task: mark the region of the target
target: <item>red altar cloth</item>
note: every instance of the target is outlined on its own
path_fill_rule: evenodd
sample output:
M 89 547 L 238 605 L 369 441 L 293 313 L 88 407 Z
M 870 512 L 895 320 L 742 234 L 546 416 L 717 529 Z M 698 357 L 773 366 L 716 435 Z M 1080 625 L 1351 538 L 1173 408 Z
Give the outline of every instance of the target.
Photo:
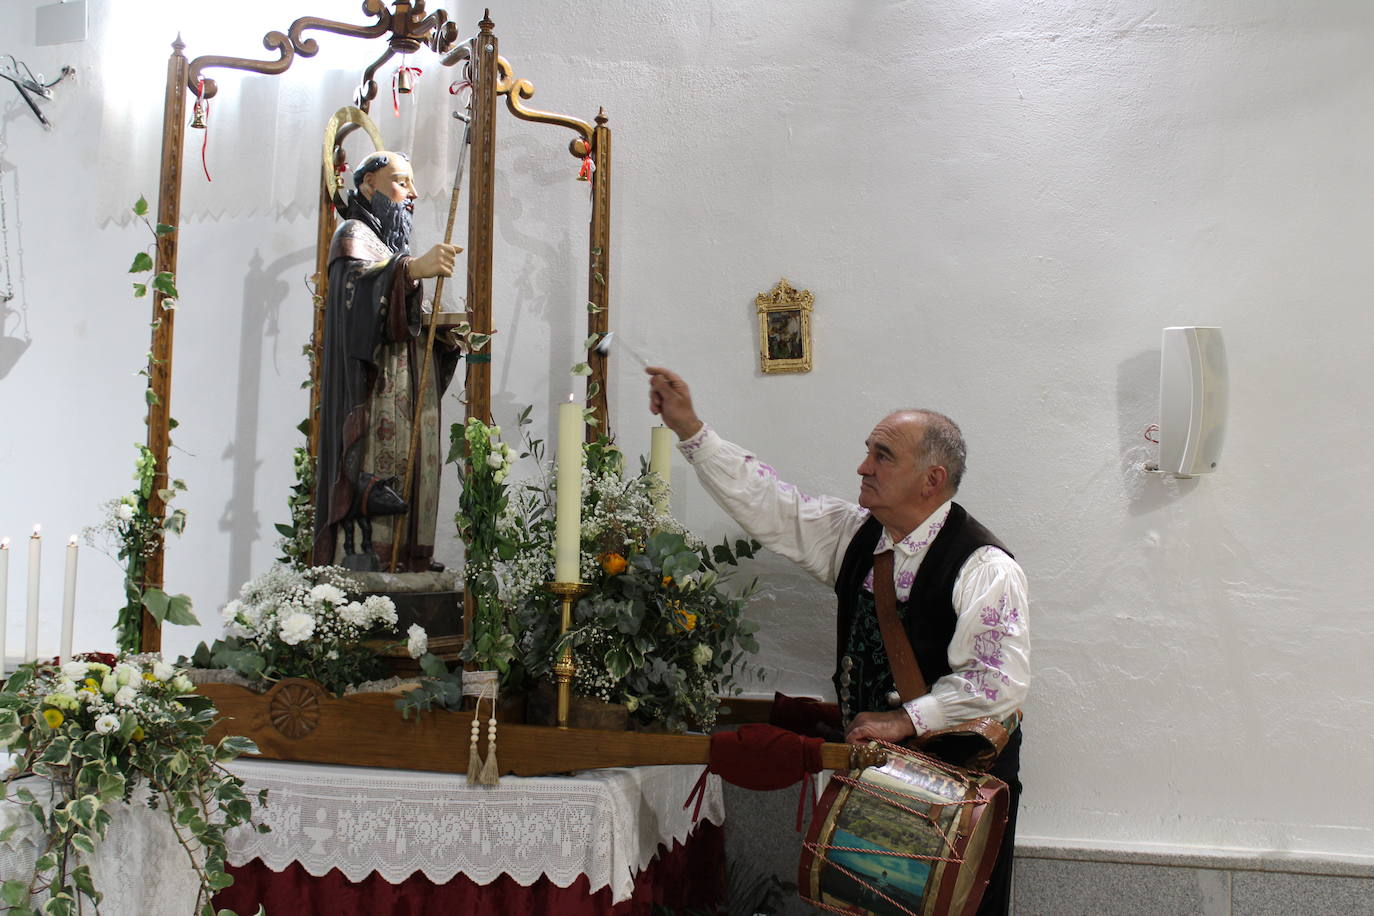
M 674 841 L 671 851 L 661 844 L 652 862 L 636 876 L 632 896 L 614 905 L 609 885 L 592 894 L 585 874 L 563 889 L 545 877 L 526 887 L 504 874 L 491 884 L 477 885 L 461 874 L 439 886 L 420 872 L 393 886 L 374 872 L 361 882 L 350 882 L 337 868 L 320 877 L 311 875 L 297 862 L 282 872 L 271 871 L 258 858 L 243 866 L 228 866 L 236 882 L 214 897 L 215 908 L 229 908 L 244 916 L 264 906 L 269 916 L 507 916 L 512 913 L 521 916 L 651 916 L 656 906 L 714 912 L 724 894 L 724 832 L 721 826 L 702 820 L 683 845 Z

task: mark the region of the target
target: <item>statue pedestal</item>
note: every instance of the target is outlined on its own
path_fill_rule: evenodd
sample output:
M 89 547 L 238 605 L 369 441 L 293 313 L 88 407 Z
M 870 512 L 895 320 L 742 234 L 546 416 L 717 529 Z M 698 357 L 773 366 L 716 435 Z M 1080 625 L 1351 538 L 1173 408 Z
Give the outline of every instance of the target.
M 463 630 L 463 596 L 460 576 L 454 569 L 437 572 L 390 573 L 386 572 L 349 572 L 348 576 L 360 598 L 376 594 L 388 596 L 396 605 L 401 643 L 400 647 L 378 650 L 398 677 L 414 676 L 419 673 L 418 664 L 409 657 L 404 644 L 406 632 L 412 624 L 419 624 L 428 633 L 429 651 L 450 664 L 456 662 L 465 641 Z

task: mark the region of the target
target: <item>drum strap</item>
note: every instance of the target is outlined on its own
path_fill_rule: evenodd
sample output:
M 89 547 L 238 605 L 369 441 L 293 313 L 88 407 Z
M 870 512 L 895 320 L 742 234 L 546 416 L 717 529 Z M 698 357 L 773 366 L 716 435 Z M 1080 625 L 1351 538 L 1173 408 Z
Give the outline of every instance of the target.
M 878 622 L 898 695 L 904 704 L 926 694 L 929 690 L 897 612 L 893 570 L 893 551 L 887 550 L 874 555 L 873 589 Z M 981 770 L 990 767 L 1009 740 L 1010 732 L 1019 722 L 1019 710 L 1005 724 L 984 716 L 909 740 L 908 744 L 934 753 L 958 765 Z
M 897 691 L 904 704 L 929 692 L 929 688 L 917 662 L 910 641 L 906 635 L 896 609 L 896 596 L 893 576 L 894 552 L 890 549 L 874 555 L 873 573 L 874 595 L 878 622 Z

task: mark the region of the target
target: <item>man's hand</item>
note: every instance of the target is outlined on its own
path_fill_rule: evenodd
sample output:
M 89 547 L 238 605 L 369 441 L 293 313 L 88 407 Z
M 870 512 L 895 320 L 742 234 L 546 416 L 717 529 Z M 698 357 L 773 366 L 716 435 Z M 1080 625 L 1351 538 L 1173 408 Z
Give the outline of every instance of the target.
M 421 279 L 441 276 L 448 277 L 452 275 L 456 256 L 462 249 L 457 246 L 440 243 L 433 246 L 429 251 L 417 258 L 411 259 L 407 265 L 407 274 L 410 279 Z
M 844 738 L 847 743 L 856 744 L 869 740 L 877 739 L 891 743 L 897 743 L 915 734 L 915 728 L 909 716 L 903 708 L 885 712 L 866 712 L 857 714 Z
M 650 377 L 650 409 L 652 413 L 661 416 L 665 424 L 683 441 L 699 432 L 703 424 L 694 411 L 690 391 L 685 381 L 678 375 L 667 369 L 659 367 L 646 367 L 646 372 Z

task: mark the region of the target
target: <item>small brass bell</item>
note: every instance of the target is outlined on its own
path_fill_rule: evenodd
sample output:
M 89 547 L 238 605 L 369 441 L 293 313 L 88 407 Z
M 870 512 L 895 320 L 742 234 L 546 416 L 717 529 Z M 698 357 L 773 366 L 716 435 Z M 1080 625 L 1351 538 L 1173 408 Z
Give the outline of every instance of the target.
M 410 68 L 404 67 L 398 70 L 396 84 L 396 91 L 400 94 L 410 94 L 413 90 Z
M 206 129 L 205 112 L 205 107 L 203 99 L 197 99 L 193 106 L 193 116 L 189 126 L 195 129 Z

